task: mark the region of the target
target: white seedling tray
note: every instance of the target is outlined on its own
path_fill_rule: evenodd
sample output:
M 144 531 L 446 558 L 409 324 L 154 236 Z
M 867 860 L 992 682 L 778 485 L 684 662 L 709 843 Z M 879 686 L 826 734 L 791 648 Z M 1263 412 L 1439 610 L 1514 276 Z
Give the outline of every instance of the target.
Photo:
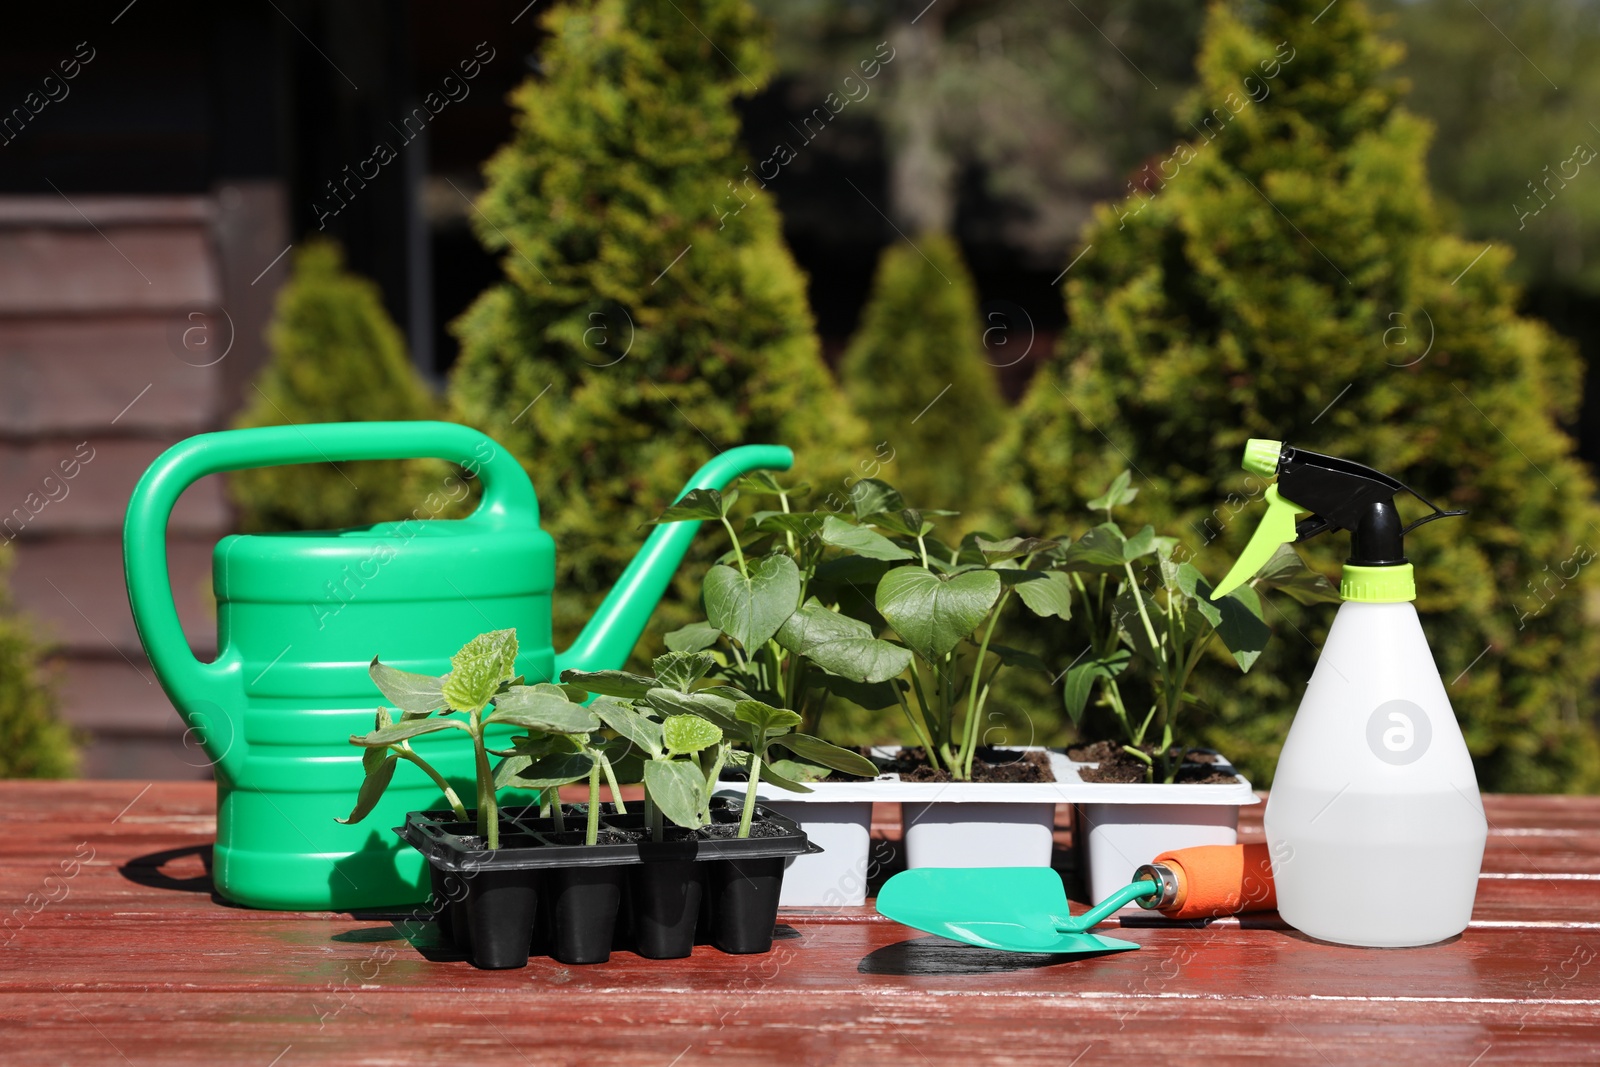
M 1189 804 L 1240 806 L 1259 803 L 1250 783 L 1240 775 L 1235 783 L 1221 784 L 1105 783 L 1083 781 L 1079 772 L 1097 764 L 1073 762 L 1063 752 L 1049 751 L 1050 764 L 1057 781 L 1044 783 L 917 782 L 903 781 L 896 773 L 870 780 L 810 783 L 811 794 L 795 794 L 763 782 L 757 785 L 758 800 L 791 803 L 829 803 L 852 802 L 912 803 Z M 729 782 L 719 796 L 743 796 L 743 787 Z M 899 750 L 895 747 L 872 748 L 873 755 L 890 758 Z M 1029 749 L 1014 747 L 1003 750 L 1023 752 Z M 1218 768 L 1238 772 L 1225 763 Z
M 901 803 L 907 866 L 1048 866 L 1052 855 L 1055 805 L 1074 804 L 1080 813 L 1094 812 L 1084 844 L 1091 882 L 1110 884 L 1126 879 L 1122 856 L 1200 843 L 1232 844 L 1238 807 L 1259 802 L 1247 780 L 1210 785 L 1085 782 L 1079 772 L 1095 765 L 1075 762 L 1059 751 L 1048 753 L 1055 783 L 909 782 L 892 773 L 873 780 L 810 783 L 812 793 L 796 794 L 759 782 L 757 797 L 795 820 L 824 851 L 789 860 L 780 902 L 784 906 L 831 907 L 861 905 L 872 873 L 869 861 L 871 804 Z M 717 795 L 741 799 L 745 790 L 738 783 L 727 783 Z M 873 748 L 873 755 L 893 757 L 897 747 Z M 1194 827 L 1173 831 L 1165 827 L 1194 822 Z M 1181 809 L 1192 806 L 1206 809 L 1186 816 Z

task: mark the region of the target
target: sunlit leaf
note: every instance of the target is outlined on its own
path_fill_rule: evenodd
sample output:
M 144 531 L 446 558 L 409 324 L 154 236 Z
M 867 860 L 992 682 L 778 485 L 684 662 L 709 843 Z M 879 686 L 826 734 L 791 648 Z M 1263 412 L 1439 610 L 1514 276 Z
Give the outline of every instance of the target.
M 644 767 L 644 784 L 648 796 L 666 818 L 675 824 L 693 830 L 703 824 L 701 799 L 704 791 L 705 779 L 698 766 L 692 762 L 680 760 L 651 760 Z
M 369 667 L 369 674 L 377 687 L 394 707 L 406 713 L 425 714 L 446 706 L 446 699 L 443 692 L 444 678 L 400 670 L 386 666 L 375 657 Z
M 359 790 L 356 804 L 348 817 L 335 820 L 341 823 L 352 824 L 361 822 L 374 808 L 391 782 L 399 757 L 391 755 L 382 761 L 377 768 L 366 775 Z
M 663 640 L 668 649 L 675 652 L 694 653 L 711 647 L 721 635 L 721 631 L 707 622 L 694 622 L 664 635 Z
M 876 638 L 868 625 L 813 603 L 793 613 L 776 634 L 780 645 L 792 653 L 803 656 L 825 670 L 856 682 L 881 682 L 899 675 L 911 664 L 911 653 L 898 645 Z
M 668 715 L 661 724 L 665 747 L 669 753 L 680 755 L 696 753 L 721 741 L 723 736 L 721 729 L 701 716 L 693 714 Z
M 665 524 L 686 521 L 718 521 L 730 508 L 738 493 L 730 493 L 726 498 L 718 490 L 701 488 L 688 491 L 676 502 L 647 524 Z
M 733 568 L 719 565 L 710 569 L 704 582 L 703 595 L 708 621 L 752 653 L 772 638 L 798 605 L 801 584 L 799 572 L 794 560 L 784 555 L 770 555 L 755 564 L 748 578 Z
M 449 706 L 460 711 L 476 711 L 492 700 L 502 683 L 516 676 L 514 664 L 519 649 L 515 629 L 503 629 L 479 635 L 460 649 L 451 659 L 451 672 L 443 678 L 442 692 Z
M 905 566 L 889 571 L 878 584 L 875 605 L 902 640 L 926 660 L 940 659 L 977 628 L 999 597 L 1002 581 L 992 570 L 971 571 L 944 578 L 918 566 Z

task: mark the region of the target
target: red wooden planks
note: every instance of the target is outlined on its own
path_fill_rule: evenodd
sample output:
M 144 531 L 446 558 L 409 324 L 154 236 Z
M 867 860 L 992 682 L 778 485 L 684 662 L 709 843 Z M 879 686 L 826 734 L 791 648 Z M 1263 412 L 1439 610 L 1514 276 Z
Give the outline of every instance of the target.
M 0 1026 L 5 1062 L 309 1063 L 326 1062 L 436 1063 L 473 1055 L 547 1063 L 689 1063 L 767 1058 L 776 1062 L 856 1063 L 872 1055 L 936 1064 L 1002 1057 L 1020 1063 L 1170 1058 L 1249 1063 L 1593 1063 L 1600 1059 L 1600 799 L 1486 797 L 1493 833 L 1472 928 L 1458 940 L 1425 949 L 1370 951 L 1314 943 L 1266 915 L 1193 927 L 1126 924 L 1119 935 L 1144 946 L 1138 953 L 1052 964 L 956 946 L 898 927 L 865 908 L 782 915 L 793 932 L 767 957 L 729 957 L 703 947 L 687 960 L 662 963 L 619 952 L 608 965 L 580 968 L 537 959 L 526 970 L 482 973 L 442 949 L 431 926 L 254 911 L 218 905 L 207 891 L 205 849 L 213 832 L 210 786 L 191 783 L 0 783 L 0 900 L 14 913 L 31 892 L 35 899 L 0 956 Z M 897 837 L 892 808 L 874 813 L 884 837 Z

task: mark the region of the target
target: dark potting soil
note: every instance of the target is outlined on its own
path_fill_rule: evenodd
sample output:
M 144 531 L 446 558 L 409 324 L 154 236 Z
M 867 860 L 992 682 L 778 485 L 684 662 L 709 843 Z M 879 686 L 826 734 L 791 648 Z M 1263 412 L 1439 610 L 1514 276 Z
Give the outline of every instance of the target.
M 752 823 L 749 838 L 766 838 L 787 836 L 789 832 L 784 827 L 771 823 L 757 821 Z M 722 823 L 703 827 L 700 832 L 703 836 L 719 839 L 737 839 L 739 826 L 732 823 Z
M 1088 744 L 1068 747 L 1067 756 L 1075 762 L 1099 764 L 1097 767 L 1080 769 L 1080 779 L 1087 782 L 1110 783 L 1143 783 L 1147 781 L 1148 765 L 1123 750 L 1120 743 L 1102 740 Z M 1214 766 L 1219 760 L 1215 754 L 1203 752 L 1189 752 L 1175 777 L 1175 784 L 1232 784 L 1239 780 L 1234 774 L 1215 771 Z M 1145 751 L 1155 753 L 1155 747 L 1146 744 Z
M 652 840 L 649 830 L 644 828 L 629 828 L 611 831 L 616 837 L 618 843 L 644 843 Z M 692 840 L 697 836 L 695 832 L 669 823 L 664 826 L 662 842 L 678 842 Z
M 1048 753 L 1040 751 L 1021 753 L 979 747 L 973 763 L 972 781 L 995 783 L 1035 783 L 1056 781 L 1049 763 Z M 946 782 L 952 780 L 946 771 L 930 766 L 923 748 L 900 748 L 893 761 L 883 769 L 887 772 L 898 773 L 903 781 L 920 782 Z
M 602 828 L 596 833 L 596 845 L 625 845 L 637 839 L 625 831 Z M 586 843 L 586 830 L 568 830 L 562 832 L 549 834 L 552 839 L 563 845 L 582 845 Z

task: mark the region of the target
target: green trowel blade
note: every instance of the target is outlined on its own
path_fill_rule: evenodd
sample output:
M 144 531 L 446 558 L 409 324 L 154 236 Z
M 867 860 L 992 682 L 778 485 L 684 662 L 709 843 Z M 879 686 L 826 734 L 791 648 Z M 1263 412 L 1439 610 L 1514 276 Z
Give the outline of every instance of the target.
M 918 868 L 897 874 L 884 885 L 876 900 L 877 910 L 890 919 L 913 928 L 975 946 L 1013 952 L 1067 955 L 1098 954 L 1138 949 L 1138 944 L 1085 932 L 1104 915 L 1072 917 L 1060 876 L 1050 868 Z

